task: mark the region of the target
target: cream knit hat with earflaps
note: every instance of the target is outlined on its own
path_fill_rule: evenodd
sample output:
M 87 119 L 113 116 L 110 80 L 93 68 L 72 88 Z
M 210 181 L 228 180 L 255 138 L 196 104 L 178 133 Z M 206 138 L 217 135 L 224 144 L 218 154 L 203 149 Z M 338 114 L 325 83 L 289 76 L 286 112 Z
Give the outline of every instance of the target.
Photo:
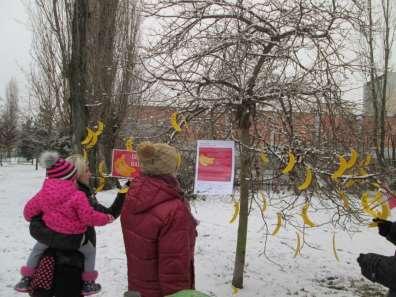
M 172 175 L 176 174 L 179 164 L 179 154 L 177 150 L 173 147 L 167 144 L 161 143 L 142 142 L 137 148 L 137 154 L 140 166 L 142 172 L 148 175 Z

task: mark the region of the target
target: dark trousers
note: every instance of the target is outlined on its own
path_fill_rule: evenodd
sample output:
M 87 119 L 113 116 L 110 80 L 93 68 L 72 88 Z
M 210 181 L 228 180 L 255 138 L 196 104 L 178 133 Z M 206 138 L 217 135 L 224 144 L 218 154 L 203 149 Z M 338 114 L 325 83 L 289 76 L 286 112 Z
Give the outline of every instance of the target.
M 387 297 L 396 297 L 396 290 L 390 289 L 388 293 Z

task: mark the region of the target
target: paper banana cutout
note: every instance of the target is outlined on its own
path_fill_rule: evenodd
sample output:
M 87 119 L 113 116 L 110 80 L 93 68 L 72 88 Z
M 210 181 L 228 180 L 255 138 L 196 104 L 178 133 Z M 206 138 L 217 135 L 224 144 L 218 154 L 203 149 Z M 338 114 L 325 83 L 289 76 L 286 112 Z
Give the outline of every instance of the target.
M 350 206 L 349 201 L 346 194 L 344 193 L 346 192 L 340 191 L 339 194 L 339 196 L 343 203 L 344 208 L 349 209 L 350 209 Z
M 377 212 L 371 208 L 374 204 L 372 204 L 374 203 L 369 201 L 369 197 L 368 192 L 364 192 L 362 195 L 361 200 L 361 205 L 364 212 L 369 215 L 375 218 L 376 216 L 377 218 Z
M 103 177 L 99 177 L 99 180 L 98 185 L 95 190 L 95 192 L 99 192 L 102 191 L 105 185 L 105 178 Z
M 105 127 L 104 123 L 101 121 L 99 121 L 98 124 L 97 130 L 95 132 L 96 135 L 99 136 L 102 134 Z
M 83 159 L 86 161 L 88 161 L 88 154 L 86 150 L 84 148 L 83 151 Z
M 262 165 L 264 166 L 268 164 L 269 163 L 269 159 L 267 154 L 263 152 L 260 155 L 260 160 Z
M 99 179 L 98 185 L 95 190 L 95 192 L 99 192 L 103 190 L 105 185 L 105 163 L 103 160 L 99 163 L 98 167 Z
M 199 156 L 199 163 L 203 166 L 209 166 L 214 164 L 215 158 L 206 156 L 207 155 L 201 154 Z
M 297 238 L 297 242 L 295 250 L 294 257 L 293 255 L 294 258 L 301 254 L 301 240 L 300 235 L 297 231 L 296 234 Z
M 302 210 L 301 215 L 303 219 L 304 224 L 310 227 L 314 227 L 316 226 L 315 224 L 310 218 L 308 214 L 308 210 L 309 206 L 310 206 L 308 202 L 306 202 Z
M 131 176 L 136 170 L 135 168 L 130 166 L 126 163 L 125 156 L 126 155 L 123 155 L 115 161 L 115 166 L 118 172 L 121 173 L 122 176 Z
M 335 232 L 333 235 L 332 241 L 333 253 L 337 261 L 339 262 L 340 260 L 337 253 L 336 249 L 335 236 Z
M 312 184 L 313 176 L 312 168 L 308 167 L 307 166 L 306 174 L 304 182 L 300 185 L 298 186 L 298 190 L 303 191 L 305 190 Z
M 296 156 L 291 152 L 289 152 L 288 155 L 288 163 L 284 169 L 282 171 L 283 174 L 289 174 L 293 169 L 297 161 Z
M 234 202 L 234 207 L 233 205 L 234 209 L 233 214 L 229 222 L 231 224 L 235 222 L 239 214 L 240 208 L 240 203 L 238 202 Z
M 346 187 L 347 189 L 352 187 L 352 186 L 356 184 L 356 180 L 352 179 L 347 179 L 349 180 L 345 183 L 344 187 L 345 185 L 345 189 Z
M 118 193 L 122 193 L 123 194 L 128 192 L 129 188 L 130 187 L 124 187 L 120 189 L 119 188 Z
M 239 292 L 239 288 L 237 288 L 233 286 L 232 287 L 232 294 L 235 295 Z
M 355 149 L 351 149 L 351 158 L 347 161 L 346 168 L 349 169 L 353 167 L 355 165 L 358 158 L 358 154 L 356 150 Z
M 331 175 L 331 179 L 335 181 L 344 174 L 344 173 L 347 168 L 347 162 L 343 156 L 339 156 L 339 166 L 337 170 Z
M 132 137 L 128 137 L 126 140 L 125 144 L 126 150 L 131 151 L 133 150 L 133 141 Z
M 262 204 L 261 211 L 264 215 L 264 213 L 267 209 L 268 207 L 268 203 L 263 193 L 260 192 L 261 200 L 262 198 Z
M 177 121 L 177 118 L 178 114 L 179 113 L 176 112 L 172 113 L 172 114 L 170 118 L 171 124 L 171 125 L 174 129 L 177 132 L 181 132 L 182 130 L 180 126 Z
M 366 167 L 370 164 L 372 159 L 372 155 L 369 153 L 367 154 L 366 155 L 366 156 L 362 164 L 362 166 Z
M 95 132 L 91 129 L 90 128 L 86 128 L 87 132 L 87 135 L 86 136 L 81 142 L 82 145 L 87 145 L 91 143 L 94 139 Z
M 274 236 L 279 232 L 282 224 L 282 215 L 279 211 L 279 213 L 277 213 L 277 222 L 276 226 L 271 235 Z

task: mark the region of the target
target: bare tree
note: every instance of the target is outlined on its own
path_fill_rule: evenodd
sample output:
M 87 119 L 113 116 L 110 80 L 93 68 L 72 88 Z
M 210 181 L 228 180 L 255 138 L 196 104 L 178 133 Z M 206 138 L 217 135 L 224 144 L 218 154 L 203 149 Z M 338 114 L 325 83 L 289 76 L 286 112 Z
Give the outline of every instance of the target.
M 0 146 L 5 153 L 10 156 L 12 151 L 16 148 L 18 132 L 18 112 L 19 92 L 17 83 L 15 79 L 11 79 L 8 83 L 6 88 L 6 92 L 5 103 L 3 109 L 1 113 L 0 128 Z
M 227 136 L 239 142 L 240 160 L 239 168 L 240 212 L 234 274 L 232 284 L 238 288 L 242 288 L 245 259 L 249 205 L 249 198 L 253 196 L 254 187 L 251 182 L 253 164 L 258 152 L 265 148 L 273 153 L 279 160 L 281 167 L 286 162 L 288 150 L 299 154 L 302 173 L 307 165 L 316 168 L 315 172 L 320 173 L 322 164 L 304 150 L 313 151 L 297 136 L 295 115 L 297 111 L 306 111 L 315 106 L 327 104 L 331 112 L 342 106 L 340 87 L 343 73 L 348 67 L 350 61 L 344 59 L 342 54 L 348 33 L 352 30 L 349 21 L 356 17 L 354 4 L 347 1 L 316 2 L 303 0 L 299 1 L 214 1 L 210 0 L 188 1 L 154 1 L 146 6 L 146 13 L 156 21 L 162 21 L 161 30 L 153 38 L 153 43 L 147 52 L 145 67 L 153 80 L 167 89 L 170 98 L 180 111 L 191 114 L 203 108 L 217 113 L 233 114 L 233 123 Z M 260 124 L 268 119 L 288 143 L 274 150 L 258 133 Z M 290 176 L 291 181 L 302 176 L 301 172 Z M 294 188 L 297 194 L 296 200 L 287 204 L 294 206 L 299 195 L 298 189 Z M 267 118 L 263 118 L 267 109 L 273 113 Z M 313 192 L 309 191 L 304 200 L 309 201 Z M 336 152 L 331 150 L 326 153 L 331 155 Z
M 94 127 L 99 120 L 103 121 L 106 127 L 99 146 L 99 150 L 109 165 L 111 161 L 111 151 L 118 136 L 119 130 L 125 120 L 128 107 L 139 98 L 139 91 L 135 91 L 138 87 L 136 81 L 136 63 L 139 23 L 138 2 L 129 0 L 84 1 L 67 0 L 63 1 L 50 1 L 36 0 L 32 10 L 32 23 L 35 34 L 34 45 L 35 68 L 31 76 L 32 93 L 39 99 L 39 106 L 44 105 L 48 113 L 55 122 L 57 127 L 71 127 L 70 132 L 73 136 L 74 151 L 81 151 L 80 142 L 86 132 L 85 127 Z M 96 149 L 92 155 L 96 156 Z
M 385 159 L 386 123 L 387 109 L 389 94 L 389 73 L 391 69 L 391 54 L 396 28 L 396 19 L 394 15 L 395 7 L 393 1 L 385 0 L 378 1 L 366 0 L 360 5 L 361 13 L 360 31 L 362 36 L 361 50 L 359 52 L 362 59 L 363 73 L 367 81 L 367 89 L 366 96 L 367 103 L 372 105 L 365 108 L 373 111 L 368 114 L 373 117 L 373 128 L 372 130 L 373 142 L 378 160 L 384 168 L 386 164 Z

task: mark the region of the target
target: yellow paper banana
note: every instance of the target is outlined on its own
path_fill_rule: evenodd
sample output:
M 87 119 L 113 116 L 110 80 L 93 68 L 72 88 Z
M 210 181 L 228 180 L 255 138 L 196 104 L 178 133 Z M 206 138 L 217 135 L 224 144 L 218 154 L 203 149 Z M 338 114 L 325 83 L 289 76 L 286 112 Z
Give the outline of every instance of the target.
M 209 166 L 214 164 L 215 158 L 206 156 L 207 155 L 201 154 L 199 156 L 199 163 L 203 166 Z
M 306 202 L 302 210 L 301 215 L 303 219 L 304 224 L 310 227 L 314 227 L 316 226 L 315 224 L 310 218 L 308 214 L 308 210 L 309 206 L 310 206 L 308 202 Z
M 177 121 L 177 118 L 178 114 L 179 113 L 176 112 L 172 113 L 172 114 L 170 118 L 171 124 L 171 125 L 174 129 L 177 132 L 181 132 L 182 130 L 180 126 Z
M 125 143 L 126 150 L 131 151 L 133 150 L 133 139 L 130 137 L 128 137 Z
M 276 226 L 271 235 L 274 236 L 279 232 L 282 224 L 282 215 L 279 211 L 279 213 L 277 213 L 277 222 Z
M 333 253 L 337 261 L 339 262 L 340 260 L 337 253 L 335 239 L 335 233 L 333 234 L 332 243 L 333 249 Z
M 343 175 L 345 171 L 347 168 L 347 162 L 343 156 L 339 156 L 339 166 L 337 170 L 331 175 L 331 179 L 335 181 L 336 180 Z
M 92 139 L 93 139 L 93 135 L 95 134 L 92 129 L 88 128 L 85 130 L 87 130 L 87 134 L 86 136 L 81 142 L 82 145 L 89 145 L 87 144 L 91 143 Z
M 102 134 L 105 127 L 104 123 L 101 121 L 99 121 L 98 124 L 97 129 L 94 133 L 98 136 L 100 136 Z
M 83 151 L 83 159 L 86 161 L 88 161 L 88 154 L 86 150 L 84 148 Z
M 351 149 L 351 158 L 347 161 L 346 168 L 349 169 L 353 167 L 355 165 L 358 158 L 358 154 L 356 150 L 355 149 Z
M 105 163 L 102 159 L 102 162 L 101 160 L 98 166 L 98 172 L 100 177 L 104 177 L 105 175 Z
M 235 222 L 239 214 L 240 208 L 240 203 L 238 202 L 234 202 L 233 208 L 234 208 L 232 217 L 231 218 L 229 222 L 231 224 Z
M 266 153 L 262 152 L 260 155 L 260 160 L 262 165 L 264 166 L 268 164 L 269 162 L 268 155 Z
M 372 159 L 372 155 L 368 153 L 362 164 L 365 168 L 366 167 L 370 164 Z
M 348 199 L 346 194 L 344 193 L 346 192 L 340 191 L 339 194 L 339 196 L 343 203 L 344 208 L 346 209 L 350 209 L 350 207 Z
M 86 149 L 92 149 L 96 144 L 98 140 L 98 136 L 97 134 L 93 132 L 93 135 L 91 141 L 86 145 Z
M 312 184 L 313 176 L 312 168 L 308 167 L 306 171 L 306 174 L 304 182 L 302 184 L 298 186 L 298 190 L 303 191 L 305 190 Z
M 129 188 L 130 187 L 124 187 L 120 189 L 119 188 L 118 193 L 122 193 L 123 194 L 128 192 Z
M 102 191 L 105 185 L 105 178 L 103 177 L 99 177 L 99 180 L 98 185 L 95 191 L 98 192 Z
M 293 169 L 297 161 L 296 156 L 291 152 L 289 152 L 288 155 L 288 163 L 284 169 L 282 171 L 283 174 L 289 174 Z
M 295 249 L 294 258 L 298 256 L 299 254 L 300 256 L 301 248 L 301 241 L 300 234 L 297 232 L 296 231 L 297 241 L 296 247 Z
M 239 288 L 237 288 L 233 286 L 232 287 L 232 294 L 235 295 L 239 292 Z
M 361 201 L 361 205 L 364 212 L 373 217 L 377 217 L 377 213 L 372 209 L 371 209 L 369 201 L 369 197 L 367 192 L 365 192 L 362 194 Z
M 353 187 L 351 186 L 355 185 L 356 181 L 353 179 L 348 179 L 348 180 L 345 184 L 345 188 L 348 188 L 346 189 Z
M 260 192 L 261 197 L 262 201 L 262 206 L 261 210 L 263 214 L 267 209 L 268 207 L 268 203 L 263 193 Z

